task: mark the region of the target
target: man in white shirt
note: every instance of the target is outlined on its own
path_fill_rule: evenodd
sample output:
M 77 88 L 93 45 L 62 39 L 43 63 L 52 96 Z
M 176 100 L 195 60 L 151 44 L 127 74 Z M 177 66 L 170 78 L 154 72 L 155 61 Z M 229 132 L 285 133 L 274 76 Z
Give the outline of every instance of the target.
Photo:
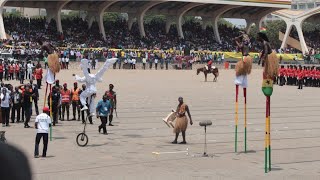
M 136 58 L 132 59 L 132 69 L 136 69 L 136 59 L 134 59 Z
M 147 58 L 145 57 L 144 56 L 142 60 L 143 64 L 143 68 L 145 71 L 146 67 L 146 62 Z
M 72 50 L 70 52 L 70 58 L 71 60 L 75 60 L 76 59 L 75 56 L 75 52 L 76 51 Z
M 35 146 L 34 157 L 37 158 L 39 157 L 39 144 L 42 137 L 43 137 L 43 143 L 44 145 L 43 150 L 42 157 L 46 157 L 47 148 L 48 144 L 48 137 L 49 129 L 51 126 L 51 119 L 49 115 L 50 110 L 49 109 L 48 107 L 44 107 L 43 109 L 43 113 L 39 114 L 36 118 L 35 123 L 35 128 L 37 129 L 37 133 L 35 141 Z
M 65 60 L 66 64 L 66 69 L 68 69 L 69 63 L 69 56 L 66 56 Z
M 158 57 L 155 57 L 154 64 L 155 62 L 155 68 L 157 71 L 158 63 Z
M 10 91 L 6 88 L 1 88 L 1 96 L 0 94 L 1 102 L 1 109 L 2 121 L 2 125 L 3 127 L 8 126 L 9 126 L 9 121 L 10 105 Z
M 62 69 L 65 69 L 66 68 L 65 59 L 62 55 L 61 61 L 62 63 Z
M 28 79 L 32 79 L 32 72 L 33 66 L 31 62 L 29 61 L 27 65 L 27 77 Z
M 224 53 L 222 53 L 221 58 L 222 63 L 224 63 L 225 57 Z

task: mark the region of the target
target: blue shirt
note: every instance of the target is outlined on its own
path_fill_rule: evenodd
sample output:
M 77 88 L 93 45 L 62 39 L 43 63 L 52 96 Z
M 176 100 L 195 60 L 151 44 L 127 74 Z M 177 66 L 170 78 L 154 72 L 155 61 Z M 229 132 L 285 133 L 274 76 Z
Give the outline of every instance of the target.
M 103 100 L 100 100 L 98 103 L 96 108 L 99 114 L 97 115 L 101 116 L 105 116 L 104 117 L 108 116 L 109 112 L 109 111 L 111 107 L 110 101 L 108 99 L 105 103 Z

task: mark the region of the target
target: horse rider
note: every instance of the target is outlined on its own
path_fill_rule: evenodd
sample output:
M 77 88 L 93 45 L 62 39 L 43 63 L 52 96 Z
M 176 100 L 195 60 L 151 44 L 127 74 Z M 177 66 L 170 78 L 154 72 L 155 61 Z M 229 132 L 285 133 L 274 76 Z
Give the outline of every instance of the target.
M 207 71 L 210 71 L 211 73 L 212 69 L 212 65 L 213 61 L 211 60 L 209 60 L 206 66 Z

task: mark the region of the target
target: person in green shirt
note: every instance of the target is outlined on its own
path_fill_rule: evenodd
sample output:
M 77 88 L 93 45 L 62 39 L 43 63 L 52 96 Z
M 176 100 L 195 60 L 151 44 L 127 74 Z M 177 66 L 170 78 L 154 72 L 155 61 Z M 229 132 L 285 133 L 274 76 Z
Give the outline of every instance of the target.
M 48 66 L 48 59 L 46 55 L 45 57 L 44 55 L 43 60 L 45 64 L 45 70 Z

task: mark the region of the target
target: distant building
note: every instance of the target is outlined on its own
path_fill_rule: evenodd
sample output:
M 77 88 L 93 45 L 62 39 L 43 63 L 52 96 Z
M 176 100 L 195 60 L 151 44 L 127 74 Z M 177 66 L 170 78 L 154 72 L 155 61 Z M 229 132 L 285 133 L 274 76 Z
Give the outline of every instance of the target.
M 306 10 L 318 7 L 320 6 L 320 0 L 292 0 L 291 10 Z M 267 15 L 263 21 L 264 25 L 265 24 L 268 22 L 278 20 L 282 20 L 278 17 L 270 14 L 268 15 Z
M 37 8 L 32 8 L 16 7 L 4 7 L 4 13 L 21 12 L 21 15 L 24 17 L 31 17 L 46 16 L 46 11 L 45 9 Z M 71 11 L 69 10 L 63 10 L 60 12 L 67 14 Z
M 45 16 L 46 14 L 46 10 L 44 9 L 36 8 L 32 8 L 16 7 L 4 7 L 4 11 L 5 13 L 20 12 L 23 17 L 30 17 L 41 16 Z
M 311 9 L 317 7 L 319 7 L 320 5 L 320 0 L 292 0 L 292 10 L 306 10 Z

